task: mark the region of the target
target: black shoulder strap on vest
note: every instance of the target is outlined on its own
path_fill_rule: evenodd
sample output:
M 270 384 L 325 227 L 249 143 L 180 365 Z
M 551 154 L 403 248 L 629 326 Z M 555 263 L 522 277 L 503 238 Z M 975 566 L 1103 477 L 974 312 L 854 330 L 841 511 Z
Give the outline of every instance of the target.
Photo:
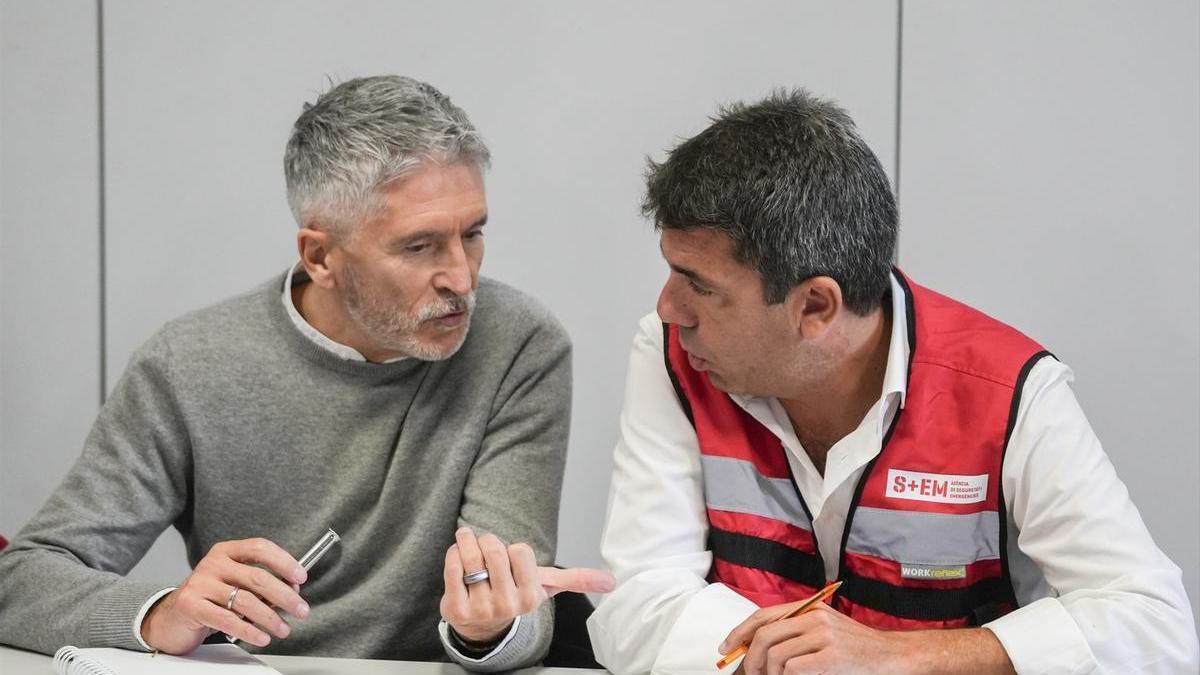
M 669 324 L 663 321 L 663 351 L 665 367 L 680 404 L 687 418 L 694 428 L 695 422 L 691 405 L 683 389 L 671 362 L 670 351 L 670 337 Z
M 857 484 L 846 516 L 839 556 L 838 579 L 844 579 L 846 572 L 846 549 L 855 514 L 868 478 L 873 471 L 878 458 L 882 455 L 882 448 L 886 447 L 903 413 L 903 407 L 897 409 L 881 443 L 881 451 L 865 466 Z M 893 267 L 892 274 L 904 293 L 904 303 L 906 310 L 906 327 L 909 350 L 906 374 L 906 382 L 911 381 L 913 360 L 917 349 L 914 302 L 911 289 L 900 271 Z M 895 321 L 893 315 L 893 331 Z
M 1018 607 L 1011 579 L 1008 551 L 1008 524 L 1007 509 L 1003 484 L 1003 463 L 1016 422 L 1025 383 L 1034 365 L 1045 357 L 1056 358 L 1048 351 L 1042 350 L 1030 357 L 1022 367 L 1014 386 L 1002 449 L 1001 468 L 1001 479 L 998 486 L 999 541 L 1002 575 L 1008 593 L 1006 599 L 1013 607 Z

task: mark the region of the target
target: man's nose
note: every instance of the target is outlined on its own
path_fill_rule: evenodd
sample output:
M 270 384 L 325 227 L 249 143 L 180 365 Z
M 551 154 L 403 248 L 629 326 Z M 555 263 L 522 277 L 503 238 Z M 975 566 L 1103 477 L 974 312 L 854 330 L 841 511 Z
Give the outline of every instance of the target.
M 443 267 L 438 277 L 438 285 L 440 289 L 448 291 L 460 296 L 468 294 L 473 288 L 474 283 L 474 268 L 471 260 L 461 244 L 456 242 L 449 247 Z
M 695 325 L 694 315 L 686 302 L 679 299 L 679 275 L 672 271 L 665 283 L 660 293 L 656 306 L 656 310 L 662 322 L 674 324 L 684 327 L 691 327 Z

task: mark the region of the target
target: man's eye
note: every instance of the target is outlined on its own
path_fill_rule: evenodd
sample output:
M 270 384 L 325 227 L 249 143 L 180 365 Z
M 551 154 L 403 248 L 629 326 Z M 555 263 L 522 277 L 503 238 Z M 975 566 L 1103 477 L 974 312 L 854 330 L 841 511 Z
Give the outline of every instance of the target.
M 706 289 L 700 286 L 692 279 L 688 279 L 688 284 L 692 291 L 699 295 L 704 296 L 711 295 L 712 291 Z
M 464 234 L 464 238 L 469 240 L 478 239 L 482 239 L 484 235 L 483 230 L 471 230 Z
M 419 243 L 417 244 L 413 244 L 405 247 L 404 250 L 407 253 L 421 253 L 429 248 L 429 243 Z

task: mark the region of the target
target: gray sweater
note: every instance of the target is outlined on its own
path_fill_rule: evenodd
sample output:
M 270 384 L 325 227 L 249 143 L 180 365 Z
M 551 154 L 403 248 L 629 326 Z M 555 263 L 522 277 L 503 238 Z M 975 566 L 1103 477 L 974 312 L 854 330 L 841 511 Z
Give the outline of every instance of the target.
M 218 541 L 266 536 L 297 557 L 330 526 L 342 535 L 342 542 L 314 567 L 300 592 L 313 609 L 308 620 L 293 622 L 293 633 L 262 650 L 271 653 L 419 660 L 446 660 L 437 632 L 444 554 L 459 523 L 496 534 L 505 542 L 528 541 L 542 565 L 552 563 L 570 413 L 570 344 L 561 326 L 535 301 L 500 283 L 482 278 L 469 335 L 460 351 L 447 361 L 374 364 L 342 360 L 309 341 L 290 320 L 280 299 L 281 275 L 251 292 L 171 321 L 136 352 L 87 438 L 81 456 L 49 501 L 0 555 L 0 642 L 48 653 L 65 644 L 141 649 L 131 628 L 139 609 L 153 593 L 183 580 L 142 583 L 123 578 L 168 525 L 182 534 L 192 566 Z M 541 660 L 549 646 L 553 603 L 545 603 L 486 666 L 510 668 Z

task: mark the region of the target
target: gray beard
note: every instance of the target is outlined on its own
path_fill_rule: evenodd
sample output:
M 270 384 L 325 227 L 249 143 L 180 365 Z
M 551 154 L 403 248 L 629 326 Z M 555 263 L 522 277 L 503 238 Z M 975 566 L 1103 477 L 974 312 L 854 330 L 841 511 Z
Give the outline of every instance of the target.
M 349 315 L 359 328 L 376 346 L 424 361 L 440 361 L 451 357 L 460 349 L 468 334 L 476 299 L 473 291 L 463 296 L 455 295 L 445 296 L 420 308 L 414 313 L 400 312 L 381 295 L 376 293 L 360 280 L 352 268 L 347 267 L 344 296 Z M 465 312 L 461 326 L 455 329 L 461 331 L 458 340 L 448 348 L 422 341 L 417 334 L 424 322 L 450 313 Z

